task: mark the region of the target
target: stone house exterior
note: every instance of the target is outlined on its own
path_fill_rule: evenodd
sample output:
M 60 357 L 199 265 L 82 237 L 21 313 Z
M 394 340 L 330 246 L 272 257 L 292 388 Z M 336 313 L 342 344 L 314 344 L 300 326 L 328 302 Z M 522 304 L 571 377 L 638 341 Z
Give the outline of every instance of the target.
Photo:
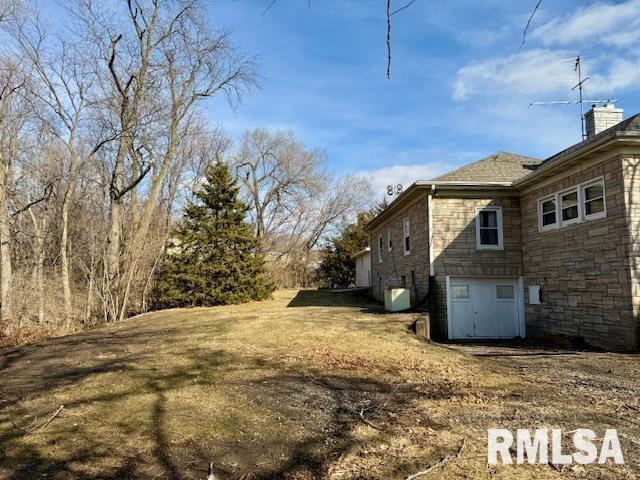
M 622 111 L 609 105 L 595 108 L 586 116 L 588 137 L 583 141 L 543 161 L 515 154 L 501 152 L 434 179 L 416 181 L 366 226 L 370 236 L 372 294 L 381 301 L 387 288 L 402 287 L 410 289 L 413 306 L 428 306 L 433 338 L 450 339 L 506 338 L 542 335 L 561 335 L 579 338 L 592 345 L 615 350 L 640 350 L 640 114 L 622 121 Z

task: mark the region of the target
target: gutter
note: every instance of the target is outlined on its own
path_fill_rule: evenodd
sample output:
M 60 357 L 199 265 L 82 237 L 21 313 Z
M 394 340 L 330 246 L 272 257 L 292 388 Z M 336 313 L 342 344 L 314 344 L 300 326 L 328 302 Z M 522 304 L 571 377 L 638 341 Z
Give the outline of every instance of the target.
M 426 180 L 419 180 L 412 184 L 419 187 L 430 186 L 441 186 L 454 187 L 458 186 L 462 187 L 477 186 L 485 187 L 489 186 L 498 187 L 510 187 L 513 182 L 503 181 L 448 181 Z
M 520 188 L 530 183 L 535 180 L 541 175 L 552 172 L 566 163 L 576 158 L 595 153 L 612 143 L 639 143 L 640 139 L 638 135 L 634 135 L 627 132 L 616 132 L 614 135 L 606 136 L 590 144 L 565 153 L 561 152 L 546 160 L 535 170 L 531 173 L 517 180 L 513 183 L 513 187 Z
M 477 187 L 488 190 L 517 189 L 535 181 L 539 176 L 553 172 L 566 163 L 576 158 L 593 153 L 612 143 L 631 143 L 636 144 L 640 143 L 640 133 L 633 131 L 615 131 L 584 145 L 578 144 L 545 160 L 538 168 L 531 173 L 513 182 L 469 181 L 454 181 L 418 180 L 411 185 L 404 192 L 394 199 L 388 207 L 380 213 L 366 225 L 365 231 L 370 232 L 393 211 L 407 199 L 416 189 L 431 189 L 433 195 L 436 187 L 456 190 L 457 189 L 463 190 L 472 187 Z
M 470 187 L 477 187 L 492 190 L 492 189 L 499 190 L 512 188 L 514 182 L 495 182 L 485 181 L 481 182 L 477 181 L 473 182 L 467 181 L 442 181 L 418 180 L 412 184 L 389 204 L 386 209 L 381 212 L 365 226 L 365 231 L 369 232 L 385 218 L 408 198 L 410 197 L 412 193 L 419 189 L 432 189 L 436 187 L 451 189 L 457 189 L 464 190 Z

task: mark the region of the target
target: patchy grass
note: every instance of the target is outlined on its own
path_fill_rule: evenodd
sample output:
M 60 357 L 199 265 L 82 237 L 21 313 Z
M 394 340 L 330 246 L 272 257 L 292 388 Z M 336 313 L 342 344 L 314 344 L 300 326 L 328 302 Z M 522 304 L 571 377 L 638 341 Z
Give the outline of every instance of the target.
M 205 479 L 207 462 L 214 461 L 220 479 L 253 478 L 286 478 L 385 479 L 404 478 L 458 452 L 464 439 L 465 447 L 461 455 L 430 474 L 432 478 L 635 478 L 640 471 L 637 449 L 640 438 L 639 399 L 640 362 L 636 356 L 595 353 L 555 353 L 492 347 L 446 347 L 421 343 L 407 329 L 414 319 L 410 314 L 383 314 L 378 307 L 359 297 L 312 291 L 283 291 L 270 301 L 229 307 L 172 310 L 149 314 L 114 325 L 5 352 L 0 355 L 0 479 L 121 479 Z M 607 427 L 618 427 L 626 460 L 625 466 L 486 466 L 486 427 L 528 428 L 543 427 L 591 428 L 602 434 Z M 45 428 L 39 428 L 62 404 L 65 408 Z

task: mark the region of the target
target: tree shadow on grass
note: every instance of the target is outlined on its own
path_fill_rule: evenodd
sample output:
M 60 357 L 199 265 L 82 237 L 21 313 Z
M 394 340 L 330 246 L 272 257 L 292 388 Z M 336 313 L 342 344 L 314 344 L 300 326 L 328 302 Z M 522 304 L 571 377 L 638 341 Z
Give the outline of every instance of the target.
M 291 308 L 302 307 L 327 307 L 358 308 L 361 313 L 386 313 L 383 307 L 378 303 L 367 293 L 359 292 L 332 292 L 329 290 L 319 289 L 317 290 L 299 290 L 294 298 L 288 303 L 287 307 Z
M 362 370 L 321 370 L 309 365 L 283 364 L 280 359 L 226 350 L 223 341 L 219 350 L 201 346 L 195 339 L 203 335 L 222 336 L 229 330 L 223 321 L 203 326 L 191 321 L 174 326 L 126 322 L 117 328 L 96 330 L 6 352 L 0 359 L 0 465 L 11 480 L 52 479 L 125 479 L 130 478 L 205 479 L 207 463 L 214 461 L 220 480 L 238 478 L 243 473 L 252 473 L 254 479 L 323 478 L 336 458 L 361 443 L 354 427 L 364 425 L 360 413 L 382 428 L 371 433 L 370 441 L 383 440 L 404 416 L 391 417 L 388 412 L 408 412 L 428 418 L 427 412 L 414 412 L 413 403 L 423 396 L 447 398 L 453 394 L 448 384 L 406 385 L 374 378 Z M 349 306 L 380 311 L 376 303 L 358 296 L 304 290 L 289 306 Z M 10 426 L 13 419 L 26 428 L 25 414 L 45 420 L 59 405 L 50 399 L 62 392 L 67 396 L 63 412 L 37 437 L 26 438 L 24 432 Z M 222 405 L 243 404 L 242 408 L 229 410 L 240 417 L 236 423 L 245 431 L 225 431 L 217 422 L 220 417 L 206 418 L 208 395 Z M 118 416 L 119 410 L 139 397 L 145 398 L 132 413 L 141 419 Z M 194 384 L 199 390 L 202 411 L 194 411 L 194 402 L 173 401 L 193 393 Z M 140 444 L 128 452 L 115 442 L 125 438 L 140 438 Z M 200 420 L 202 427 L 192 439 L 193 425 L 184 425 L 183 432 L 178 431 L 184 418 Z M 164 348 L 179 359 L 165 364 L 160 348 Z M 124 383 L 108 385 L 114 378 Z M 102 429 L 104 436 L 94 434 Z
M 136 368 L 152 359 L 144 353 L 132 354 L 120 361 L 110 360 L 70 371 L 66 379 L 60 374 L 51 382 L 42 385 L 41 396 L 61 386 L 82 390 L 82 381 L 117 368 L 133 380 L 128 388 L 111 391 L 102 390 L 67 403 L 62 415 L 41 434 L 48 444 L 70 445 L 69 452 L 61 454 L 58 448 L 55 458 L 47 458 L 22 435 L 14 430 L 0 432 L 0 441 L 6 448 L 2 455 L 3 466 L 12 465 L 9 480 L 22 480 L 45 477 L 51 479 L 102 479 L 153 478 L 176 479 L 205 479 L 206 465 L 213 460 L 220 480 L 239 478 L 242 473 L 251 473 L 253 479 L 322 478 L 326 476 L 329 466 L 339 455 L 352 449 L 360 441 L 354 433 L 355 426 L 363 424 L 358 415 L 363 412 L 382 425 L 381 430 L 372 434 L 369 440 L 383 439 L 395 421 L 386 415 L 387 411 L 404 411 L 411 408 L 413 402 L 425 394 L 424 386 L 398 385 L 347 371 L 333 374 L 311 370 L 306 366 L 283 365 L 276 359 L 235 355 L 228 351 L 193 348 L 184 352 L 182 365 L 169 367 L 162 371 Z M 258 424 L 250 414 L 238 424 L 247 431 L 219 435 L 215 432 L 218 427 L 203 415 L 201 420 L 205 434 L 196 439 L 184 440 L 188 435 L 172 430 L 181 417 L 184 404 L 168 402 L 169 395 L 189 388 L 196 381 L 204 390 L 225 389 L 220 398 L 226 403 L 243 402 L 245 408 L 260 415 Z M 87 405 L 101 404 L 109 410 L 117 411 L 121 403 L 141 394 L 153 397 L 141 413 L 145 422 L 124 427 L 108 417 L 103 419 L 115 433 L 113 438 L 94 438 L 92 429 L 85 429 L 83 425 L 73 428 L 65 414 Z M 123 452 L 110 443 L 124 435 L 148 439 L 139 451 Z M 250 381 L 240 375 L 220 386 L 217 375 L 235 370 L 251 372 L 256 379 Z M 448 386 L 434 383 L 430 393 L 446 398 L 453 395 Z M 269 417 L 275 422 L 273 432 L 265 428 L 263 419 Z M 114 450 L 106 463 L 101 461 L 110 448 Z M 276 417 L 286 424 L 283 434 Z M 83 448 L 74 447 L 79 438 Z M 201 412 L 191 412 L 196 418 Z

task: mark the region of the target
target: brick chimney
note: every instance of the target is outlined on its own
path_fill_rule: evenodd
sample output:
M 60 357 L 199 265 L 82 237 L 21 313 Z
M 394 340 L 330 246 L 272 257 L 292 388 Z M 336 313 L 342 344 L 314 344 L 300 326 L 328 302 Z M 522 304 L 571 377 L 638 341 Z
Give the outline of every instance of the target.
M 623 109 L 616 108 L 614 103 L 609 102 L 602 106 L 593 105 L 590 111 L 585 114 L 585 123 L 587 138 L 589 138 L 623 121 Z

